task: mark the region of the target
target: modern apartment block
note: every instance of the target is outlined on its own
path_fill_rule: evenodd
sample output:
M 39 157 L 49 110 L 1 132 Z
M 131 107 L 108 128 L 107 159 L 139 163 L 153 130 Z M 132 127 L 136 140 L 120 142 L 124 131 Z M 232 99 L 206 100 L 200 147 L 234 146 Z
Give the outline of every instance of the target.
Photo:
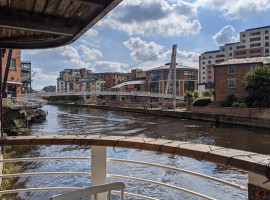
M 199 70 L 200 68 L 199 79 L 200 85 L 205 85 L 205 89 L 213 89 L 215 80 L 214 79 L 214 72 L 213 65 L 232 59 L 243 58 L 262 57 L 266 56 L 270 56 L 269 48 L 270 26 L 262 27 L 252 29 L 248 29 L 240 33 L 240 42 L 234 43 L 225 44 L 224 46 L 220 46 L 219 50 L 206 52 L 202 53 L 199 58 Z
M 113 72 L 110 72 L 106 73 L 102 73 L 104 79 L 106 83 L 105 82 L 105 87 L 108 88 L 110 88 L 127 80 L 131 78 L 131 74 L 129 73 L 123 73 Z
M 183 96 L 186 91 L 192 91 L 197 89 L 198 79 L 198 69 L 184 66 L 181 66 L 177 65 L 176 68 L 176 91 L 177 95 Z M 165 66 L 163 66 L 146 71 L 146 79 L 148 82 L 146 85 L 148 91 L 156 93 L 164 93 L 169 73 L 169 70 L 170 64 L 165 64 Z M 167 93 L 172 93 L 173 91 L 172 90 Z
M 22 93 L 31 93 L 32 91 L 31 82 L 32 82 L 31 65 L 31 61 L 22 61 L 21 64 L 22 64 L 21 71 L 22 90 Z

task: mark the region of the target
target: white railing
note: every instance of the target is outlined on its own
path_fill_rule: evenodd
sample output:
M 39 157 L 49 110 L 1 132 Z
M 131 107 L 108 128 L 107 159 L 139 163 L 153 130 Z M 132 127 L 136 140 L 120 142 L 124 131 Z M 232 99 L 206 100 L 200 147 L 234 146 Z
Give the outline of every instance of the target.
M 162 165 L 151 163 L 132 160 L 128 160 L 108 158 L 107 161 L 110 162 L 114 162 L 127 163 L 137 165 L 149 166 L 163 169 L 181 173 L 185 173 L 193 176 L 202 178 L 222 184 L 236 188 L 243 191 L 247 191 L 246 187 L 233 183 L 220 179 L 206 175 L 190 171 L 169 166 Z M 135 177 L 118 175 L 114 174 L 107 174 L 107 178 L 119 179 L 123 179 L 128 180 L 160 186 L 172 189 L 178 191 L 183 192 L 205 199 L 213 200 L 214 199 L 206 195 L 201 194 L 181 187 L 160 182 L 143 178 L 139 178 Z M 6 174 L 0 175 L 0 178 L 29 177 L 36 176 L 56 176 L 54 175 L 61 176 L 91 176 L 91 172 L 34 172 L 32 173 L 28 173 Z M 34 158 L 20 158 L 6 159 L 0 160 L 0 162 L 4 163 L 11 162 L 19 162 L 38 161 L 61 160 L 84 160 L 89 161 L 92 159 L 88 157 L 38 157 Z M 75 191 L 79 190 L 80 191 L 85 188 L 63 187 L 47 187 L 45 188 L 31 188 L 19 189 L 0 191 L 0 195 L 7 194 L 22 192 L 53 191 Z M 138 194 L 129 193 L 125 192 L 123 196 L 129 196 L 142 199 L 157 200 L 154 198 Z M 112 193 L 117 193 L 116 191 Z M 51 199 L 54 200 L 54 198 Z
M 89 197 L 92 195 L 94 196 L 94 200 L 97 200 L 98 194 L 106 192 L 107 194 L 107 199 L 110 200 L 111 200 L 111 195 L 113 190 L 121 190 L 120 197 L 121 195 L 121 200 L 124 200 L 124 190 L 125 186 L 123 182 L 114 182 L 116 183 L 104 184 L 106 185 L 93 186 L 89 188 L 76 190 L 77 191 L 70 192 L 65 194 L 57 195 L 52 196 L 50 200 L 72 200 L 80 198 L 80 199 L 84 199 L 85 197 Z
M 117 92 L 107 91 L 91 91 L 89 92 L 51 92 L 33 93 L 28 93 L 27 95 L 23 94 L 22 95 L 23 97 L 28 98 L 39 98 L 53 96 L 57 96 L 76 95 L 84 96 L 89 95 L 98 95 L 109 96 L 113 95 L 126 96 L 136 96 L 147 97 L 160 98 L 164 98 L 173 99 L 173 94 L 156 93 L 150 92 L 146 92 L 140 91 L 142 92 L 135 91 L 125 92 L 121 91 Z M 182 100 L 185 98 L 182 96 L 176 96 L 176 99 L 178 100 Z

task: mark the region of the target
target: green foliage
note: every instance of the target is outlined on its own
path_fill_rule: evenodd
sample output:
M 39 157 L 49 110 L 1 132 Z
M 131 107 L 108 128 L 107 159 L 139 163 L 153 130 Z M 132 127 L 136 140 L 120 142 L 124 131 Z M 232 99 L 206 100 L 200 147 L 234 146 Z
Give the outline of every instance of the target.
M 204 97 L 202 98 L 198 98 L 191 104 L 194 106 L 205 106 L 209 104 L 212 100 L 212 98 L 210 97 Z
M 233 102 L 232 107 L 239 107 L 240 103 L 238 102 Z
M 193 99 L 193 93 L 191 91 L 187 91 L 185 94 L 184 98 L 185 102 L 187 98 L 189 99 Z
M 245 90 L 249 92 L 249 96 L 246 100 L 246 102 L 249 106 L 256 107 L 270 107 L 270 67 L 267 65 L 265 65 L 261 67 L 256 67 L 253 71 L 249 72 L 245 75 L 243 83 Z
M 48 100 L 53 102 L 60 101 L 74 102 L 75 101 L 80 100 L 80 96 L 76 95 L 67 95 L 65 96 L 50 96 L 48 99 Z
M 235 102 L 238 102 L 238 100 L 235 96 L 234 94 L 231 94 L 227 96 L 226 99 L 227 100 L 222 101 L 221 104 L 222 107 L 228 107 L 233 106 L 231 105 Z
M 200 98 L 199 97 L 199 93 L 196 89 L 195 91 L 194 89 L 193 94 L 194 99 Z
M 210 90 L 205 90 L 203 93 L 203 97 L 212 97 L 213 96 L 213 92 Z
M 248 107 L 247 104 L 244 103 L 240 103 L 239 106 L 239 108 L 247 108 Z

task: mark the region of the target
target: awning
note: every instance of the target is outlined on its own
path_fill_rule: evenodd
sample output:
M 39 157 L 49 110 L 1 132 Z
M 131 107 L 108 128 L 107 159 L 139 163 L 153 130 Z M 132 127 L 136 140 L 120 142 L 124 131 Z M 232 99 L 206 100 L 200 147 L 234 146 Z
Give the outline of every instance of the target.
M 39 48 L 47 48 L 61 46 L 74 42 L 77 39 L 123 0 L 0 0 L 0 48 L 34 49 Z

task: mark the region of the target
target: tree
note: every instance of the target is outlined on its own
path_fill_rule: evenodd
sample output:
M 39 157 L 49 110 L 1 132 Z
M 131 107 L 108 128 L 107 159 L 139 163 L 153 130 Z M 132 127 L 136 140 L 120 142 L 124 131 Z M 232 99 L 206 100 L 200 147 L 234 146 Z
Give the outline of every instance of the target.
M 245 75 L 243 83 L 246 91 L 248 91 L 249 95 L 247 98 L 248 102 L 246 103 L 250 106 L 255 107 L 270 107 L 270 67 L 267 65 L 265 65 L 261 67 L 256 67 L 253 71 L 249 72 Z

